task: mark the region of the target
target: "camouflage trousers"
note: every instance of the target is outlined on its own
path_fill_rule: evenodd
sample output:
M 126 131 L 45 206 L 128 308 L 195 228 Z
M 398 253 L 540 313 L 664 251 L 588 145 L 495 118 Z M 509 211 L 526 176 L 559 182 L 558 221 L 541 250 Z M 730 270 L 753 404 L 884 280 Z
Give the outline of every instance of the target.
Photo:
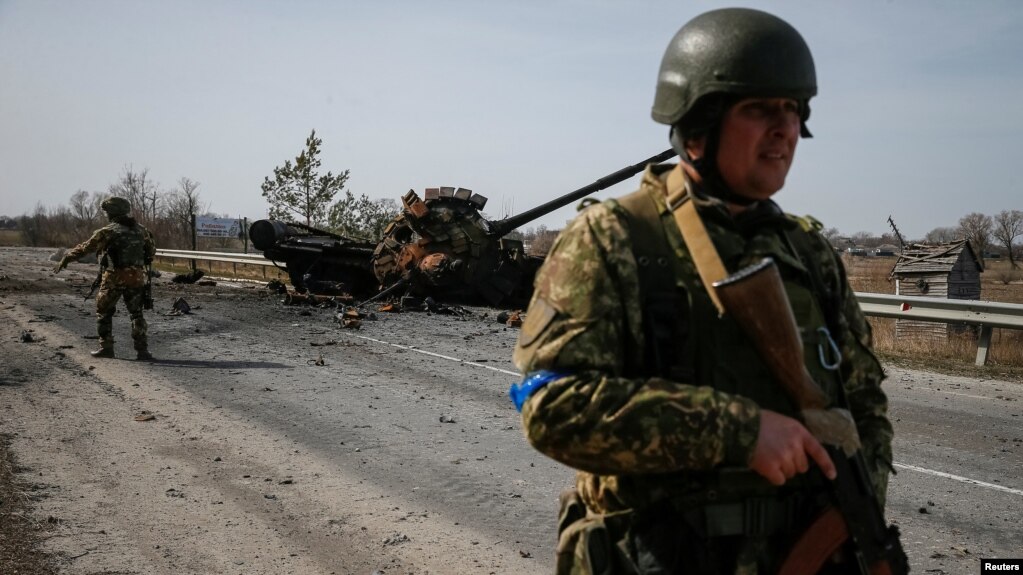
M 112 329 L 112 319 L 119 299 L 123 298 L 131 320 L 131 330 L 135 351 L 148 351 L 147 324 L 143 315 L 143 308 L 145 287 L 124 287 L 105 283 L 101 286 L 96 296 L 97 314 L 97 329 L 102 349 L 112 349 L 114 344 Z

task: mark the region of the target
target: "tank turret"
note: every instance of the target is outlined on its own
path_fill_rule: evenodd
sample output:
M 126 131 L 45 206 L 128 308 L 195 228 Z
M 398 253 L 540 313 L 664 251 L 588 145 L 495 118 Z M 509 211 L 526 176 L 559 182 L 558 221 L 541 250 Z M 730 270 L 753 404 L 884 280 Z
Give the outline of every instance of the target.
M 501 237 L 481 212 L 487 201 L 485 197 L 465 188 L 440 187 L 426 189 L 422 198 L 412 189 L 402 197 L 403 212 L 385 228 L 384 236 L 374 251 L 372 263 L 374 273 L 381 285 L 388 286 L 402 279 L 407 280 L 413 293 L 453 300 L 480 300 L 495 306 L 510 297 L 517 299 L 528 298 L 532 279 L 543 258 L 526 256 L 522 241 Z

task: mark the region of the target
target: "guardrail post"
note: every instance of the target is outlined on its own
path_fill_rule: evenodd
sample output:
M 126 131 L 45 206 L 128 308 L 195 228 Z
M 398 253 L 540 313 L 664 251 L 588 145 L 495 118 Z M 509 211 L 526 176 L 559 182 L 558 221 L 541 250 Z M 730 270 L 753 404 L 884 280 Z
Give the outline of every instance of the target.
M 975 365 L 980 366 L 986 365 L 986 363 L 990 347 L 993 330 L 992 326 L 985 325 L 981 325 L 980 335 L 978 341 L 978 347 Z

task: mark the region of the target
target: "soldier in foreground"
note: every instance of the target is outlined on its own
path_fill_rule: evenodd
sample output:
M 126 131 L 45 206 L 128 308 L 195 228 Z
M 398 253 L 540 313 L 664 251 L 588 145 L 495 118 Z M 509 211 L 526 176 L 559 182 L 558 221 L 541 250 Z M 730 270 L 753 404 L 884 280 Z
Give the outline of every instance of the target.
M 872 352 L 871 331 L 849 287 L 842 264 L 812 218 L 786 215 L 771 198 L 783 187 L 800 136 L 808 137 L 809 101 L 816 93 L 815 67 L 808 47 L 795 29 L 772 15 L 746 8 L 711 11 L 688 22 L 671 41 L 661 63 L 652 113 L 655 120 L 671 127 L 670 138 L 682 161 L 676 166 L 648 166 L 637 193 L 589 205 L 560 235 L 537 276 L 534 293 L 513 359 L 527 378 L 510 392 L 521 411 L 527 438 L 539 451 L 578 470 L 576 489 L 562 495 L 557 562 L 559 574 L 777 573 L 788 553 L 828 503 L 828 485 L 836 476 L 835 462 L 799 419 L 800 412 L 733 315 L 724 315 L 712 288 L 705 283 L 699 237 L 704 239 L 729 274 L 770 256 L 777 264 L 803 343 L 797 356 L 830 401 L 845 398 L 862 445 L 860 449 L 879 508 L 883 508 L 892 451 L 882 368 Z M 679 221 L 665 198 L 682 196 L 694 206 L 702 236 Z M 854 572 L 841 551 L 831 556 L 822 572 Z
M 112 320 L 118 300 L 122 298 L 130 315 L 133 341 L 137 359 L 142 360 L 154 359 L 148 350 L 147 325 L 143 313 L 145 295 L 147 266 L 151 263 L 156 251 L 152 234 L 129 215 L 131 208 L 129 201 L 120 197 L 111 197 L 102 202 L 101 207 L 110 221 L 108 225 L 94 232 L 88 240 L 69 250 L 55 267 L 54 273 L 58 273 L 71 262 L 76 261 L 87 253 L 97 252 L 101 267 L 101 282 L 96 296 L 97 316 L 97 327 L 101 348 L 90 353 L 95 357 L 114 358 L 114 341 L 112 331 Z

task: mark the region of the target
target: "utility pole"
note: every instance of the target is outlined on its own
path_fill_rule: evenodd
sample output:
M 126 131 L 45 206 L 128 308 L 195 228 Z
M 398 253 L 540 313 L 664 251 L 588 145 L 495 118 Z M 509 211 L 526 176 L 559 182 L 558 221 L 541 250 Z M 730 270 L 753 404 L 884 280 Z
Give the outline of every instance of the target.
M 887 220 L 894 233 L 896 237 L 900 243 L 900 251 L 904 251 L 905 247 L 905 242 L 903 237 L 896 226 L 891 215 L 889 215 Z

